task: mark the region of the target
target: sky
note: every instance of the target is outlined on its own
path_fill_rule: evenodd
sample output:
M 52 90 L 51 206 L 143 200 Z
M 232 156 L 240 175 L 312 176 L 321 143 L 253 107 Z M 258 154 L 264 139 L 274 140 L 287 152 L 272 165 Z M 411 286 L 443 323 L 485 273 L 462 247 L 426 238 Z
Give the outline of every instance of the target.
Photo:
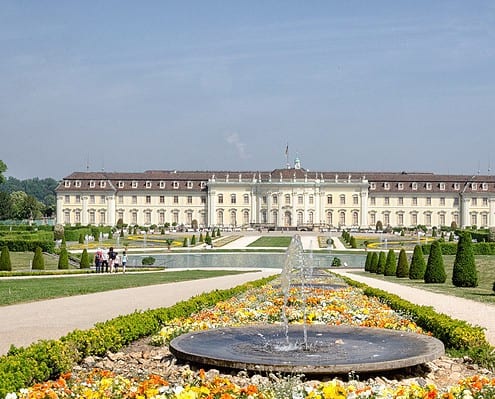
M 8 166 L 5 175 L 21 179 L 50 177 L 58 180 L 76 171 L 141 172 L 148 170 L 203 171 L 207 170 L 268 171 L 286 166 L 286 148 L 290 165 L 298 157 L 303 168 L 313 171 L 422 171 L 438 173 L 492 174 L 495 167 L 495 4 L 492 0 L 338 1 L 253 0 L 245 1 L 135 1 L 115 0 L 47 1 L 0 0 L 0 159 Z

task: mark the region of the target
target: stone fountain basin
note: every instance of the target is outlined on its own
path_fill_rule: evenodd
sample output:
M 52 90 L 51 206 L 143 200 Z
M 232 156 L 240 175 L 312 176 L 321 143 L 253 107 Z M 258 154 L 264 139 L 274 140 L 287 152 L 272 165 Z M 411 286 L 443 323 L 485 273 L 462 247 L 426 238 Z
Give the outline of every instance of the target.
M 444 355 L 444 345 L 440 340 L 423 334 L 375 328 L 347 326 L 306 325 L 307 347 L 304 347 L 304 325 L 290 325 L 288 331 L 289 341 L 288 345 L 283 325 L 256 325 L 251 326 L 221 328 L 187 333 L 173 339 L 170 344 L 170 351 L 180 360 L 206 366 L 242 370 L 325 375 L 334 374 L 346 374 L 350 372 L 366 373 L 399 369 L 425 363 Z

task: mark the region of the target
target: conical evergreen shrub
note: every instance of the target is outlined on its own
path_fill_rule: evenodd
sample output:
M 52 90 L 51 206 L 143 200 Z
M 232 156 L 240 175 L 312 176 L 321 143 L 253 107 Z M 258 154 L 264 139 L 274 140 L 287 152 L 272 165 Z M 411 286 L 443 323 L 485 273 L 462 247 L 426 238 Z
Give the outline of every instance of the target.
M 384 274 L 384 272 L 386 264 L 386 256 L 385 252 L 381 251 L 380 251 L 378 259 L 378 263 L 376 273 L 379 274 Z
M 396 274 L 397 261 L 394 249 L 390 249 L 387 254 L 386 263 L 384 273 L 385 276 L 395 276 Z
M 43 255 L 41 247 L 36 247 L 32 263 L 32 269 L 35 270 L 44 270 L 45 268 L 45 264 Z
M 472 244 L 471 233 L 465 233 L 461 235 L 458 243 L 456 255 L 453 267 L 452 283 L 457 287 L 474 287 L 478 286 L 478 273 L 476 269 L 475 259 Z
M 366 257 L 365 264 L 365 271 L 369 271 L 371 262 L 372 254 L 372 252 L 368 252 Z
M 84 237 L 82 233 L 80 233 L 79 236 L 78 243 L 80 244 L 84 244 Z
M 3 246 L 1 251 L 0 258 L 0 271 L 12 271 L 12 267 L 9 250 L 7 246 Z
M 377 252 L 373 252 L 371 260 L 370 265 L 369 271 L 372 273 L 376 273 L 378 266 L 379 256 Z
M 438 241 L 434 241 L 431 245 L 425 272 L 424 277 L 425 283 L 444 283 L 446 280 L 446 274 L 444 266 L 443 256 L 441 250 L 440 244 Z
M 61 250 L 59 256 L 58 265 L 58 269 L 68 269 L 69 267 L 69 261 L 68 252 L 64 245 Z
M 402 248 L 399 253 L 398 263 L 397 264 L 396 277 L 400 278 L 407 277 L 408 277 L 409 273 L 409 264 L 408 262 L 406 253 L 404 249 Z
M 86 247 L 81 254 L 80 267 L 82 269 L 90 268 L 90 261 L 88 253 Z
M 423 252 L 420 245 L 416 245 L 414 249 L 409 272 L 409 278 L 414 280 L 415 279 L 423 279 L 425 272 L 426 268 L 426 264 Z
M 199 242 L 202 243 L 204 242 L 204 239 L 202 231 L 199 236 Z
M 351 248 L 355 249 L 357 248 L 357 244 L 356 239 L 354 236 L 351 236 L 350 241 Z

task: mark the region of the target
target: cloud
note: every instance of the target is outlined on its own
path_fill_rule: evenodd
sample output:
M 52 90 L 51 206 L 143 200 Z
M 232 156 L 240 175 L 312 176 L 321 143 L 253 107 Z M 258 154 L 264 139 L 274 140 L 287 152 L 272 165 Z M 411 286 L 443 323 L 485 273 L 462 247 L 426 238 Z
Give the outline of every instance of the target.
M 239 157 L 244 160 L 249 158 L 250 157 L 246 152 L 246 144 L 242 142 L 238 134 L 239 133 L 233 133 L 229 135 L 226 138 L 227 143 L 235 147 L 237 151 Z

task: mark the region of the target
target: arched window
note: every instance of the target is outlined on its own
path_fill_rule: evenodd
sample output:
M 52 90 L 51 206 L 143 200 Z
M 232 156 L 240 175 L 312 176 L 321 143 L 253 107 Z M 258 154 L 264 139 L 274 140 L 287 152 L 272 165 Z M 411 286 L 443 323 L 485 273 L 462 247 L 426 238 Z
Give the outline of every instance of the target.
M 302 225 L 303 223 L 303 213 L 302 211 L 298 211 L 297 214 L 297 223 L 298 225 Z
M 355 210 L 352 214 L 352 221 L 353 225 L 358 225 L 358 212 L 356 211 Z
M 221 210 L 220 209 L 217 213 L 217 224 L 223 226 L 223 211 Z
M 346 218 L 345 211 L 341 211 L 339 214 L 339 225 L 341 226 L 345 226 L 346 224 Z
M 333 216 L 332 212 L 327 212 L 326 216 L 327 222 L 328 225 L 332 226 L 333 224 Z
M 233 226 L 237 226 L 236 215 L 236 211 L 234 210 L 233 209 L 230 213 L 230 224 Z
M 247 225 L 248 223 L 249 225 L 249 211 L 245 210 L 244 212 L 243 210 L 243 224 Z

